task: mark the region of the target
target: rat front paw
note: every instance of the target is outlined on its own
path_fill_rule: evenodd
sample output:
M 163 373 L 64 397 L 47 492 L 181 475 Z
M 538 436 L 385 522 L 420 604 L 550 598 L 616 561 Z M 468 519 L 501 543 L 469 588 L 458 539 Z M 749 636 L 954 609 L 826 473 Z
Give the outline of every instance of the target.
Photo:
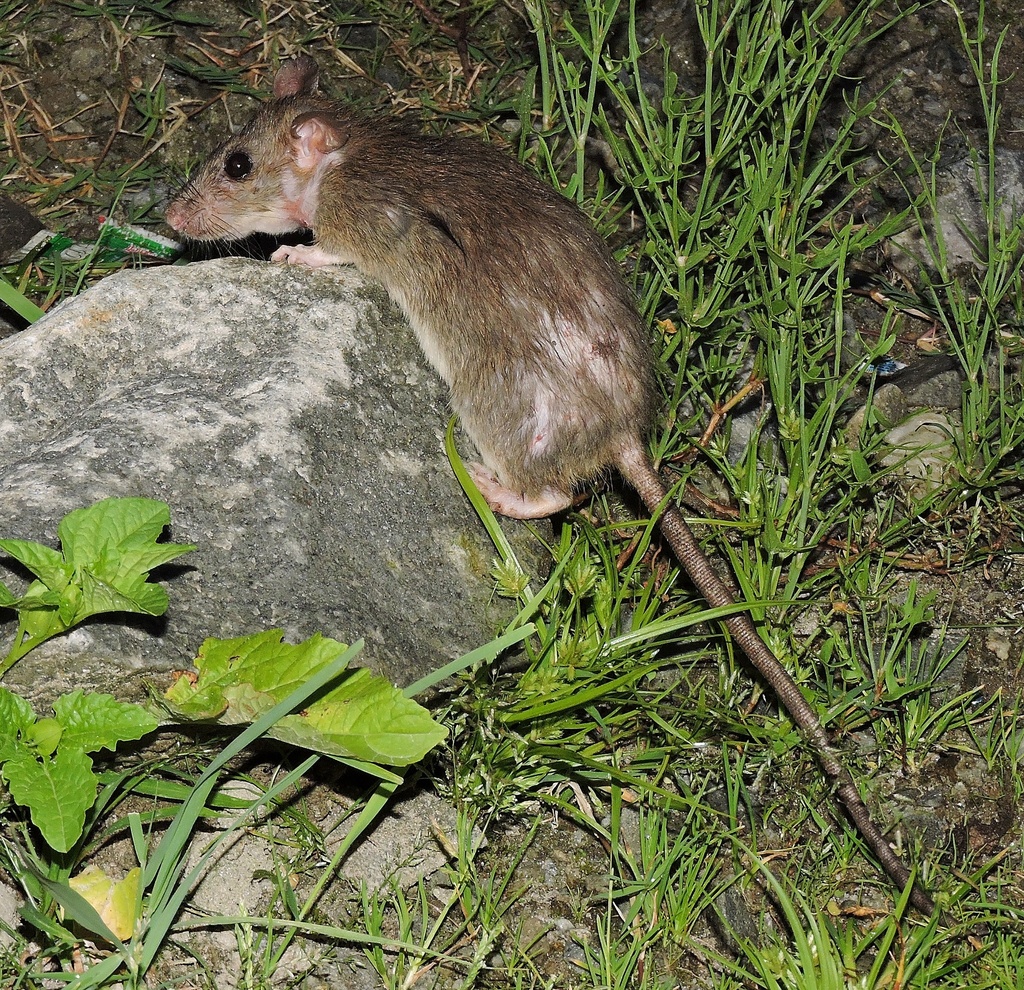
M 317 268 L 331 265 L 347 263 L 347 259 L 334 255 L 329 254 L 316 245 L 282 245 L 271 255 L 271 260 L 278 263 L 298 264 L 313 268 Z

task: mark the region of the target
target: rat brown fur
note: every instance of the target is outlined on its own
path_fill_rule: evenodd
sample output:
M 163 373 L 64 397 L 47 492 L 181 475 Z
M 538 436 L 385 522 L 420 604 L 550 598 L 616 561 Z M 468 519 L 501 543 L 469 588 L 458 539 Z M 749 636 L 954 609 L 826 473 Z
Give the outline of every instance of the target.
M 691 579 L 712 607 L 737 604 L 668 497 L 644 445 L 653 413 L 654 371 L 649 339 L 630 292 L 611 253 L 582 212 L 507 155 L 475 141 L 419 136 L 385 121 L 369 120 L 315 94 L 317 64 L 303 55 L 283 65 L 274 81 L 274 98 L 196 172 L 165 215 L 174 228 L 195 239 L 238 238 L 255 232 L 282 233 L 311 228 L 315 245 L 278 248 L 273 260 L 311 265 L 351 264 L 381 282 L 405 312 L 426 355 L 449 386 L 452 405 L 482 458 L 469 469 L 494 511 L 519 518 L 547 516 L 569 506 L 577 488 L 612 466 L 637 490 Z M 784 667 L 759 636 L 746 611 L 725 619 L 728 629 L 811 742 L 849 814 L 892 879 L 904 886 L 912 874 L 887 844 L 813 710 Z M 932 913 L 932 900 L 915 884 L 911 898 L 920 911 Z

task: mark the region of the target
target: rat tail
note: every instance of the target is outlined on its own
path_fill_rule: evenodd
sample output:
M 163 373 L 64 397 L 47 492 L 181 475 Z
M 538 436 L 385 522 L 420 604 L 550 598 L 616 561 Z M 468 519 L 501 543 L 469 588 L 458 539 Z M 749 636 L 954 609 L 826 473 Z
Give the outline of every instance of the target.
M 817 715 L 780 661 L 758 634 L 747 612 L 742 611 L 723 619 L 730 633 L 785 707 L 799 728 L 811 743 L 851 819 L 890 877 L 901 887 L 905 887 L 911 876 L 910 870 L 894 852 L 871 816 L 852 777 L 830 741 Z M 720 579 L 683 518 L 674 506 L 666 501 L 667 490 L 644 450 L 637 445 L 621 454 L 619 467 L 626 480 L 634 487 L 653 516 L 657 517 L 662 532 L 680 563 L 707 602 L 714 608 L 736 605 L 736 598 Z M 911 902 L 923 913 L 932 914 L 935 909 L 932 900 L 916 882 L 911 893 Z

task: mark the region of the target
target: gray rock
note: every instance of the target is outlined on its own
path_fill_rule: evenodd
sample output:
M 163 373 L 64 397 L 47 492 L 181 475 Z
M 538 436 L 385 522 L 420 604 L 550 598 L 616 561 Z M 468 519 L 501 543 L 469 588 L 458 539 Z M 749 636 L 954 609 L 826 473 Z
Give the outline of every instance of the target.
M 116 274 L 14 338 L 0 342 L 0 502 L 5 508 L 0 535 L 56 544 L 56 523 L 70 510 L 109 496 L 148 496 L 171 505 L 171 539 L 199 546 L 157 575 L 171 596 L 164 619 L 101 617 L 43 645 L 14 666 L 4 685 L 45 700 L 73 688 L 115 690 L 120 697 L 189 663 L 205 636 L 233 636 L 280 625 L 292 643 L 317 631 L 344 641 L 367 638 L 362 661 L 402 685 L 492 637 L 499 626 L 488 571 L 494 552 L 443 455 L 443 434 L 449 417 L 443 386 L 422 357 L 410 331 L 379 288 L 344 268 L 319 272 L 236 259 Z M 23 576 L 0 565 L 0 580 L 20 591 Z M 4 651 L 15 629 L 13 621 L 0 625 Z
M 985 203 L 988 187 L 988 167 L 975 153 L 963 153 L 944 165 L 938 173 L 934 216 L 925 216 L 925 232 L 915 225 L 891 239 L 890 253 L 897 265 L 909 269 L 915 262 L 927 268 L 935 268 L 935 258 L 940 238 L 945 250 L 945 259 L 950 268 L 968 263 L 983 268 L 988 262 L 986 246 L 989 224 Z M 1018 222 L 1024 207 L 1024 154 L 1008 148 L 999 148 L 995 160 L 995 191 L 1002 222 L 1009 227 Z
M 844 430 L 847 441 L 853 449 L 860 449 L 860 436 L 869 413 L 873 415 L 874 421 L 891 428 L 908 416 L 908 405 L 902 390 L 895 384 L 887 383 L 880 386 L 875 392 L 870 405 L 866 404 L 858 408 L 850 417 Z
M 951 369 L 919 382 L 900 382 L 900 386 L 910 405 L 926 405 L 933 409 L 951 410 L 958 414 L 962 404 L 964 375 L 960 369 Z
M 912 499 L 922 499 L 956 481 L 959 476 L 955 466 L 956 454 L 956 439 L 960 433 L 959 427 L 945 413 L 934 411 L 922 411 L 914 414 L 888 431 L 885 436 L 886 451 L 880 459 L 884 466 L 891 468 L 898 484 Z
M 0 950 L 10 951 L 15 944 L 15 939 L 8 933 L 17 931 L 21 923 L 18 908 L 23 903 L 23 899 L 15 888 L 4 882 L 0 882 Z

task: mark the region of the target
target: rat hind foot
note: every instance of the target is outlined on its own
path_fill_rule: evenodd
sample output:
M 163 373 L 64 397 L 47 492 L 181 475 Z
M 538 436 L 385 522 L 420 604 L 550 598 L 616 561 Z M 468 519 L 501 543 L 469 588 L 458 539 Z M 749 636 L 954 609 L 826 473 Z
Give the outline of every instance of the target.
M 471 477 L 492 510 L 500 514 L 519 519 L 543 518 L 554 514 L 572 505 L 571 494 L 553 488 L 547 487 L 532 496 L 517 492 L 503 485 L 492 471 L 481 463 L 471 463 L 466 465 Z

